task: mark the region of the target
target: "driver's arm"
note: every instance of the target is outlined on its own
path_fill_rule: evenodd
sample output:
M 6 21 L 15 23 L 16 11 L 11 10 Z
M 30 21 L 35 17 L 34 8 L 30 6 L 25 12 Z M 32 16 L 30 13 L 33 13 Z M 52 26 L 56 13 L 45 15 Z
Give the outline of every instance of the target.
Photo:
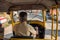
M 29 24 L 29 28 L 28 28 L 30 32 L 31 32 L 33 37 L 35 38 L 36 36 L 36 32 L 34 28 L 30 25 Z

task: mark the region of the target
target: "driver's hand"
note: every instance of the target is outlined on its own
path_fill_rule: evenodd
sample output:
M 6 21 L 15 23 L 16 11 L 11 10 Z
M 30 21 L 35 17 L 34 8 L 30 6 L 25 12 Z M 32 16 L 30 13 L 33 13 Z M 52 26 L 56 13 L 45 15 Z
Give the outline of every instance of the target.
M 36 28 L 36 33 L 38 36 L 38 27 L 36 25 L 35 30 Z

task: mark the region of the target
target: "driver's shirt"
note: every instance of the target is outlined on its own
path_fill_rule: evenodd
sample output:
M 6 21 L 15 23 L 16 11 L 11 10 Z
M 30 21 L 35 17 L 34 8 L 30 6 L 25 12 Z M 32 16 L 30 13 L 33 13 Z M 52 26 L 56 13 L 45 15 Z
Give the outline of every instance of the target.
M 14 29 L 15 35 L 22 36 L 30 36 L 30 33 L 34 34 L 36 34 L 36 32 L 34 28 L 30 25 L 26 23 L 23 23 L 15 25 L 13 29 Z M 33 35 L 35 36 L 37 35 Z

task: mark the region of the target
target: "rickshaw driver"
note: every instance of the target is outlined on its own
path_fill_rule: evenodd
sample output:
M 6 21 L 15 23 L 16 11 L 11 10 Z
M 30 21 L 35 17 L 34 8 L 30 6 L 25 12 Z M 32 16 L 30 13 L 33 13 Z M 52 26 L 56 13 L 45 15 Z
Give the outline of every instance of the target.
M 19 19 L 21 24 L 19 24 L 15 25 L 13 29 L 14 29 L 15 35 L 22 36 L 30 36 L 30 33 L 32 33 L 32 37 L 34 37 L 35 39 L 36 35 L 36 31 L 35 30 L 31 25 L 27 24 L 27 13 L 25 12 L 21 12 L 19 15 Z

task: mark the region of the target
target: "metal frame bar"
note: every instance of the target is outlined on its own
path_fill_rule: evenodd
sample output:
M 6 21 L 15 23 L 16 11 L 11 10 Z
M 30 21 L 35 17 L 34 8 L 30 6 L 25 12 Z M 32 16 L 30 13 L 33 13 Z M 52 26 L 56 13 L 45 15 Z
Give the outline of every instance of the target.
M 10 15 L 12 22 L 12 26 L 14 26 L 13 16 L 13 12 L 11 11 L 10 10 Z
M 56 39 L 54 40 L 58 40 L 58 14 L 57 5 L 56 7 Z
M 52 33 L 54 33 L 53 28 L 54 24 L 53 26 L 54 21 L 53 10 L 54 7 L 56 10 L 56 29 L 55 40 L 58 40 L 58 9 L 57 11 L 58 5 L 55 6 L 53 6 L 52 9 L 52 28 L 51 35 L 51 39 L 53 39 L 54 34 Z
M 54 28 L 53 30 L 54 24 L 54 17 L 53 12 L 53 8 L 51 8 L 52 12 L 51 10 L 52 14 L 51 12 L 52 16 L 52 22 L 51 33 L 51 40 L 53 39 L 53 35 L 54 31 L 53 32 Z
M 52 40 L 50 39 L 26 39 L 16 38 L 12 38 L 8 40 Z
M 46 18 L 46 9 L 44 9 L 42 10 L 43 20 L 43 25 L 45 28 Z
M 43 11 L 43 18 L 44 26 L 45 28 L 46 18 L 46 13 L 45 9 L 41 10 Z

